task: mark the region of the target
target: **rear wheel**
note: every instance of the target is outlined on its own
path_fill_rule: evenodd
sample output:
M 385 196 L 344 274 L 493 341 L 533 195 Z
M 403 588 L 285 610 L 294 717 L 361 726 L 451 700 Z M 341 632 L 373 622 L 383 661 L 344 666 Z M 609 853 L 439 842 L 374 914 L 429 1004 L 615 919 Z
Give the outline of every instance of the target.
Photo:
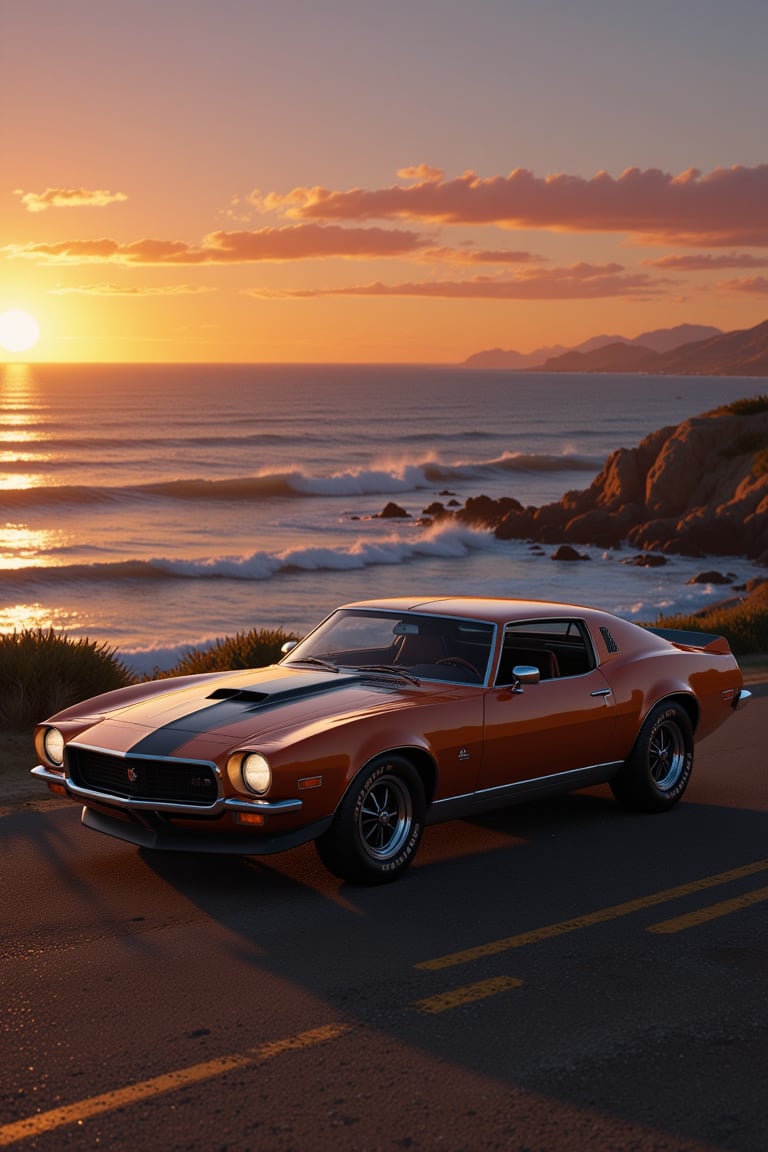
M 688 714 L 679 704 L 669 702 L 658 705 L 648 714 L 632 751 L 611 783 L 613 793 L 622 806 L 632 811 L 659 812 L 671 808 L 682 796 L 689 782 L 693 765 L 693 730 Z
M 420 842 L 424 824 L 425 802 L 422 781 L 410 761 L 399 755 L 384 755 L 373 760 L 352 783 L 340 805 L 330 829 L 316 841 L 316 848 L 323 863 L 333 874 L 349 882 L 370 885 L 396 880 L 411 863 Z

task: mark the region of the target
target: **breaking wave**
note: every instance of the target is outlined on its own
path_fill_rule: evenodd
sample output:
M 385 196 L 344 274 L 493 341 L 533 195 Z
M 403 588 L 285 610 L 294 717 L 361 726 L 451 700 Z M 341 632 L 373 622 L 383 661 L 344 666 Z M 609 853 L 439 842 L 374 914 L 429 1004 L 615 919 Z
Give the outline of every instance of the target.
M 485 480 L 490 483 L 514 473 L 597 472 L 602 465 L 602 460 L 569 453 L 554 455 L 546 454 L 506 453 L 497 458 L 485 461 L 448 463 L 430 459 L 418 462 L 348 470 L 328 475 L 316 475 L 298 470 L 267 472 L 253 476 L 216 479 L 189 478 L 121 486 L 97 485 L 52 485 L 0 489 L 0 509 L 19 509 L 43 506 L 114 504 L 143 501 L 245 502 L 279 498 L 316 497 L 383 496 L 433 488 L 437 484 L 474 483 Z
M 198 580 L 265 581 L 285 572 L 353 571 L 379 565 L 396 565 L 421 557 L 460 559 L 475 551 L 491 549 L 498 544 L 491 533 L 453 524 L 435 526 L 410 538 L 391 535 L 373 540 L 360 540 L 348 547 L 311 546 L 274 553 L 259 551 L 241 556 L 212 558 L 195 560 L 156 558 L 55 566 L 18 568 L 0 571 L 0 586 L 14 584 L 53 584 L 77 581 L 100 582 Z

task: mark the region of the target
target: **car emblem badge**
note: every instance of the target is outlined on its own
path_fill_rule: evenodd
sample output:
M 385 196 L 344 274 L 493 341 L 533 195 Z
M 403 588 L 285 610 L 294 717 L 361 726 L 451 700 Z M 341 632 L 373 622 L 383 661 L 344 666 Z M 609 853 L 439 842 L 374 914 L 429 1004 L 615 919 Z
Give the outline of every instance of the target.
M 137 782 L 138 778 L 138 774 L 136 770 L 133 766 L 129 766 L 127 770 L 127 777 L 129 782 L 133 783 Z

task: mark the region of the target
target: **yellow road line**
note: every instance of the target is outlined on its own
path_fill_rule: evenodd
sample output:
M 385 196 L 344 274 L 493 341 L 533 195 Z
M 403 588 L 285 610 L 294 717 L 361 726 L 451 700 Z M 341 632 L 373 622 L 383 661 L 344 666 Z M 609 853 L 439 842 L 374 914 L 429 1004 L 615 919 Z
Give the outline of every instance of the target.
M 721 902 L 676 918 L 663 921 L 648 927 L 648 931 L 658 933 L 675 933 L 751 906 L 768 899 L 768 886 L 726 901 Z
M 349 1031 L 350 1025 L 329 1024 L 285 1039 L 262 1045 L 256 1048 L 206 1061 L 55 1109 L 0 1127 L 0 1147 L 6 1147 L 21 1140 L 60 1128 L 127 1105 L 131 1105 L 196 1083 L 217 1077 L 235 1069 L 264 1062 L 287 1052 L 303 1050 L 338 1038 Z
M 514 977 L 501 976 L 453 989 L 447 992 L 414 1002 L 413 1006 L 424 1013 L 437 1014 L 465 1004 L 489 997 L 509 989 L 522 986 L 523 981 Z
M 492 956 L 511 949 L 557 937 L 584 928 L 609 921 L 678 898 L 755 874 L 768 869 L 768 860 L 761 860 L 750 864 L 695 881 L 564 921 L 507 937 L 464 950 L 417 963 L 414 968 L 434 971 Z

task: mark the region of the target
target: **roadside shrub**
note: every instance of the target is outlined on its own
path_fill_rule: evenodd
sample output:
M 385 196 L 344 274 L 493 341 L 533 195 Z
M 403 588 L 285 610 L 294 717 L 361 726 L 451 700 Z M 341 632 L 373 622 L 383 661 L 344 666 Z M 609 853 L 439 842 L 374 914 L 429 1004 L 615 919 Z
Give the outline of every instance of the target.
M 84 639 L 73 640 L 52 629 L 20 630 L 0 636 L 0 728 L 16 730 L 29 727 L 62 709 L 81 700 L 131 683 L 135 679 L 109 646 Z
M 218 640 L 212 647 L 193 649 L 178 661 L 172 669 L 166 671 L 157 669 L 153 671 L 153 678 L 164 678 L 172 676 L 261 667 L 274 663 L 280 658 L 282 645 L 288 640 L 297 639 L 295 635 L 279 629 L 255 629 Z

